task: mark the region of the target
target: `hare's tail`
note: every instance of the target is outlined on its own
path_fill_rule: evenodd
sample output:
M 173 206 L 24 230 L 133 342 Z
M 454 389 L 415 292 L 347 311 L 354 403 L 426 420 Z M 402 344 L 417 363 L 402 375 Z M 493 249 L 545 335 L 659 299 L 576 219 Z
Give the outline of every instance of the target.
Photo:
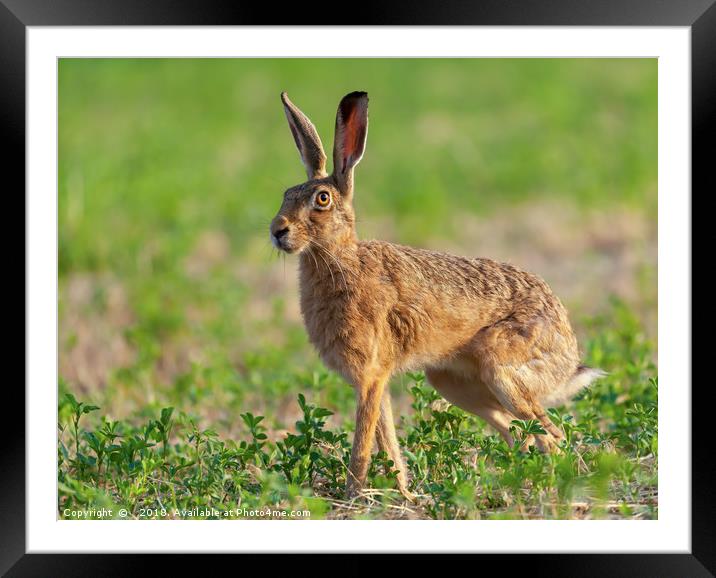
M 593 368 L 583 365 L 579 365 L 571 378 L 565 386 L 549 393 L 546 397 L 541 400 L 542 404 L 546 407 L 556 407 L 564 404 L 576 395 L 583 389 L 587 387 L 595 380 L 608 374 L 601 369 Z

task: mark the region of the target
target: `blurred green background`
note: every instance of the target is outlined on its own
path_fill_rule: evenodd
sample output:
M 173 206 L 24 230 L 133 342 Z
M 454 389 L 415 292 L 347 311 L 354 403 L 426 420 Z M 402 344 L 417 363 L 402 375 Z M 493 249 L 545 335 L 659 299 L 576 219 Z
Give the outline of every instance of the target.
M 60 388 L 94 400 L 113 418 L 152 412 L 170 403 L 231 435 L 239 428 L 237 410 L 263 414 L 273 429 L 290 425 L 296 392 L 313 390 L 321 403 L 336 410 L 348 408 L 353 390 L 323 371 L 304 334 L 297 305 L 296 258 L 279 258 L 268 243 L 268 224 L 281 202 L 283 190 L 305 179 L 278 97 L 282 89 L 315 122 L 330 158 L 337 101 L 347 92 L 366 89 L 370 96 L 370 126 L 366 153 L 357 171 L 355 196 L 359 235 L 508 261 L 542 275 L 567 304 L 580 336 L 588 336 L 587 316 L 610 314 L 614 297 L 625 303 L 652 337 L 656 322 L 657 61 L 653 59 L 325 59 L 59 60 L 59 160 Z

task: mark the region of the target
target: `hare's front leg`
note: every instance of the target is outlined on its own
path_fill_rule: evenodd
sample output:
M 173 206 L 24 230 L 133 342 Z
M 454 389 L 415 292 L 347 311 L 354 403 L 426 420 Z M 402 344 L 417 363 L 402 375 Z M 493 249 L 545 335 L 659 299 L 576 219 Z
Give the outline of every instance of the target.
M 407 470 L 403 460 L 395 429 L 394 418 L 391 405 L 390 394 L 387 387 L 383 395 L 379 420 L 376 433 L 379 449 L 385 451 L 391 461 L 392 460 L 394 469 L 397 471 L 397 477 L 398 489 L 405 498 L 413 502 L 417 497 L 408 490 L 407 477 Z
M 368 380 L 356 386 L 357 400 L 356 427 L 349 469 L 347 473 L 347 483 L 346 494 L 349 499 L 356 496 L 364 486 L 371 455 L 373 443 L 376 435 L 376 429 L 381 411 L 381 403 L 387 380 L 386 376 Z

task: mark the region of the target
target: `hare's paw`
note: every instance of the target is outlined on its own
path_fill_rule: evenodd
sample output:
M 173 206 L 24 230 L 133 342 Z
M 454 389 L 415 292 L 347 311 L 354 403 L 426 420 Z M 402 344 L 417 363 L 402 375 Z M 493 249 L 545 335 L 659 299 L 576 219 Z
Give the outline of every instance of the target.
M 407 487 L 403 486 L 398 488 L 401 495 L 408 501 L 413 503 L 417 502 L 418 496 L 407 489 Z
M 350 501 L 357 499 L 362 495 L 362 485 L 355 481 L 348 481 L 345 487 L 344 494 L 344 499 Z

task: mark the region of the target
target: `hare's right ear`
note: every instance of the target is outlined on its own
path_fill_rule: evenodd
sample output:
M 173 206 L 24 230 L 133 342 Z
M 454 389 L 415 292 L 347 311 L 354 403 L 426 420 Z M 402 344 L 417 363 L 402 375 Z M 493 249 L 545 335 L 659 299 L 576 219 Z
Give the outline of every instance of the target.
M 333 174 L 340 189 L 344 195 L 351 196 L 353 191 L 353 169 L 360 161 L 364 153 L 366 141 L 368 124 L 368 96 L 366 92 L 353 92 L 343 97 L 339 105 L 336 118 L 335 137 L 333 157 Z
M 289 99 L 286 92 L 281 92 L 281 98 L 292 135 L 298 148 L 309 179 L 315 179 L 327 176 L 325 169 L 326 158 L 320 138 L 313 124 Z

